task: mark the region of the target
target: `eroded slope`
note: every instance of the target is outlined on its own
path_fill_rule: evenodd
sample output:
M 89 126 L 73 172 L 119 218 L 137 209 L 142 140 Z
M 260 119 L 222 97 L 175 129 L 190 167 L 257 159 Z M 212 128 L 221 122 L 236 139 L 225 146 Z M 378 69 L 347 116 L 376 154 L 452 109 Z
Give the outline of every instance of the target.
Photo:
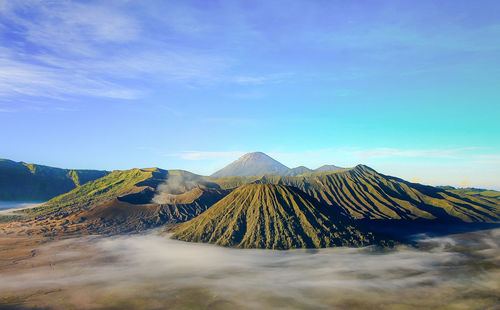
M 339 246 L 363 246 L 371 244 L 390 244 L 390 243 L 361 228 L 353 222 L 337 213 L 333 208 L 323 205 L 296 188 L 288 186 L 267 184 L 251 184 L 240 187 L 194 219 L 179 225 L 174 229 L 173 238 L 186 241 L 211 243 L 224 246 L 247 248 L 286 249 L 295 248 L 317 248 Z

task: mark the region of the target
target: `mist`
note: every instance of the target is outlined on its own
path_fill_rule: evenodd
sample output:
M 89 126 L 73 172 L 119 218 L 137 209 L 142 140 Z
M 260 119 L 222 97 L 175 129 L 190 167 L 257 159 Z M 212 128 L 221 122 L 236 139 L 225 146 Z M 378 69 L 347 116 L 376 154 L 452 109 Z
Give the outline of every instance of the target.
M 19 306 L 55 309 L 124 309 L 190 309 L 194 308 L 211 309 L 357 309 L 409 309 L 413 308 L 492 309 L 500 303 L 500 229 L 487 231 L 439 238 L 420 237 L 419 248 L 403 246 L 390 250 L 379 250 L 373 247 L 283 251 L 236 249 L 172 240 L 156 231 L 141 235 L 110 237 L 84 237 L 49 243 L 38 248 L 35 255 L 19 263 L 29 267 L 0 270 L 0 296 L 5 300 L 16 301 Z
M 42 202 L 20 202 L 0 201 L 0 210 L 13 209 L 18 209 L 31 208 L 39 206 L 44 203 Z
M 42 202 L 18 202 L 0 201 L 0 216 L 18 215 L 18 216 L 22 214 L 16 213 L 14 212 L 23 209 L 35 208 L 43 204 Z
M 158 186 L 157 191 L 155 195 L 152 200 L 152 202 L 160 204 L 167 204 L 175 202 L 175 195 L 179 195 L 188 191 L 198 186 L 197 178 L 184 175 L 170 175 L 167 180 Z

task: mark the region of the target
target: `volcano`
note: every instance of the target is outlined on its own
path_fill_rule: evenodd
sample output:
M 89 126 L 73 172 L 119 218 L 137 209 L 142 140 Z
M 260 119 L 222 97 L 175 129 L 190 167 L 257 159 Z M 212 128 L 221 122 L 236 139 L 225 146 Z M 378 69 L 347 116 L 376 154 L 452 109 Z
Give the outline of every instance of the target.
M 210 176 L 215 177 L 242 176 L 254 176 L 268 174 L 282 175 L 289 171 L 290 169 L 276 160 L 261 152 L 251 152 L 253 153 L 248 153 L 242 156 L 238 159 Z
M 391 245 L 392 241 L 386 240 L 366 230 L 340 214 L 333 208 L 321 204 L 316 200 L 295 187 L 267 184 L 249 184 L 238 188 L 199 216 L 174 228 L 173 238 L 184 241 L 212 243 L 223 246 L 245 248 L 284 249 L 301 248 L 318 248 L 342 246 L 350 246 L 359 247 L 373 244 L 386 245 Z

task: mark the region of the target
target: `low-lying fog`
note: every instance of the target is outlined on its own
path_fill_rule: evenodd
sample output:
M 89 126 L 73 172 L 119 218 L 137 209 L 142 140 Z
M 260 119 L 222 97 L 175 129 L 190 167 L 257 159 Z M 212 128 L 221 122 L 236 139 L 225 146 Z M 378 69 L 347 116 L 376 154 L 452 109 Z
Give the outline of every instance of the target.
M 43 204 L 43 202 L 30 202 L 32 201 L 24 202 L 16 202 L 4 201 L 0 201 L 0 216 L 11 215 L 20 215 L 14 212 L 21 209 L 25 209 L 37 207 Z
M 500 229 L 457 236 L 429 239 L 418 249 L 403 246 L 389 251 L 379 251 L 372 249 L 335 248 L 310 251 L 299 250 L 285 251 L 231 249 L 208 245 L 187 243 L 172 240 L 155 232 L 144 235 L 113 237 L 86 237 L 50 243 L 40 248 L 31 260 L 34 267 L 15 271 L 0 271 L 0 295 L 4 304 L 22 303 L 28 307 L 65 309 L 72 308 L 139 309 L 191 309 L 195 308 L 222 309 L 405 309 L 419 308 L 472 309 L 498 309 L 500 302 Z
M 4 201 L 0 201 L 0 210 L 10 209 L 14 209 L 29 208 L 36 207 L 42 204 L 44 203 L 42 202 L 34 202 L 30 201 L 24 202 L 16 202 Z

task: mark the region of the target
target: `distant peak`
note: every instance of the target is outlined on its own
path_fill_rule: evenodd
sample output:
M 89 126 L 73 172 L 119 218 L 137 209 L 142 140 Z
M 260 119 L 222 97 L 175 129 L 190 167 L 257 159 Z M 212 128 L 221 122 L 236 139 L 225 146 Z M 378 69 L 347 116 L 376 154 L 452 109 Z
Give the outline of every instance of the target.
M 324 165 L 320 167 L 314 170 L 314 171 L 319 172 L 326 172 L 338 170 L 343 169 L 344 168 L 333 165 Z
M 362 164 L 359 164 L 355 166 L 354 169 L 359 171 L 372 172 L 376 172 L 375 170 L 367 166 Z
M 257 158 L 259 157 L 272 158 L 266 154 L 262 152 L 249 152 L 251 153 L 247 153 L 241 156 L 239 159 L 246 159 L 255 157 Z
M 235 161 L 231 163 L 227 166 L 213 174 L 212 176 L 216 177 L 233 176 L 254 176 L 268 174 L 283 174 L 290 169 L 266 154 L 262 152 L 252 152 L 243 155 Z

